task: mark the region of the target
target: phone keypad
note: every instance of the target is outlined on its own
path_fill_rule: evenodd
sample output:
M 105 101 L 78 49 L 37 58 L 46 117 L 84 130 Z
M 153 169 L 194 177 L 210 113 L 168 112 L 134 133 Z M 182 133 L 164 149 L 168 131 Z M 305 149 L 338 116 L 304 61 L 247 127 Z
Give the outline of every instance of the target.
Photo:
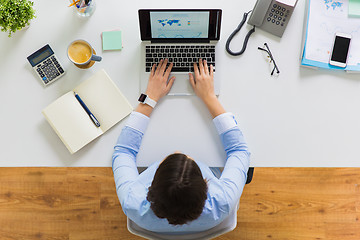
M 288 14 L 289 16 L 290 11 L 283 7 L 276 4 L 273 4 L 273 5 L 267 17 L 267 21 L 277 25 L 284 26 L 287 20 Z

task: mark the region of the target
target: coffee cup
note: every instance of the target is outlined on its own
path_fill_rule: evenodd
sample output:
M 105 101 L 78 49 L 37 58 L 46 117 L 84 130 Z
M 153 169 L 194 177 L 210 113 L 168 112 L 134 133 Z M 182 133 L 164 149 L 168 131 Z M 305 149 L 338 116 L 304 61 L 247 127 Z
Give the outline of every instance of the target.
M 83 40 L 76 40 L 72 42 L 71 42 L 68 47 L 67 53 L 69 60 L 79 67 L 82 68 L 86 67 L 91 64 L 92 61 L 101 61 L 102 57 L 95 55 L 92 47 L 87 41 Z

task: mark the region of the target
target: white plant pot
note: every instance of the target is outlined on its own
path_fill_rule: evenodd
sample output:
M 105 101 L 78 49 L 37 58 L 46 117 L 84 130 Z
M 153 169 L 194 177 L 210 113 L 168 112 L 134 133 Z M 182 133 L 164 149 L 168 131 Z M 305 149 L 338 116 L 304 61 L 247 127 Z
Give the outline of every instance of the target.
M 29 20 L 27 24 L 26 23 L 25 27 L 21 28 L 23 29 L 17 30 L 20 31 L 25 30 L 29 28 L 31 23 L 31 20 Z

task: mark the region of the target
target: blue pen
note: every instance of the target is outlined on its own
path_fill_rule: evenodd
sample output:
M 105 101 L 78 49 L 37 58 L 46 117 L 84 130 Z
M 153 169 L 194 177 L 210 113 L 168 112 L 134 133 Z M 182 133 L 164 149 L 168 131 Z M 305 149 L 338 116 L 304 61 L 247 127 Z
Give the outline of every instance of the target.
M 84 102 L 82 100 L 79 95 L 75 92 L 74 93 L 74 94 L 76 98 L 86 112 L 89 116 L 93 122 L 97 127 L 100 127 L 100 124 L 93 114 L 91 112 Z

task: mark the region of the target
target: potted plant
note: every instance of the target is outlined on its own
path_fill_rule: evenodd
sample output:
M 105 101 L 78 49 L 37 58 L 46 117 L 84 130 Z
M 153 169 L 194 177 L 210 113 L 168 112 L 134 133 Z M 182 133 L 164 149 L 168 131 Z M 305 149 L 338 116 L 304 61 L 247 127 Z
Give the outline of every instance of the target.
M 11 34 L 29 25 L 31 19 L 35 18 L 35 11 L 33 8 L 33 2 L 26 0 L 0 0 L 0 23 L 1 31 L 8 32 L 8 36 L 11 37 Z

